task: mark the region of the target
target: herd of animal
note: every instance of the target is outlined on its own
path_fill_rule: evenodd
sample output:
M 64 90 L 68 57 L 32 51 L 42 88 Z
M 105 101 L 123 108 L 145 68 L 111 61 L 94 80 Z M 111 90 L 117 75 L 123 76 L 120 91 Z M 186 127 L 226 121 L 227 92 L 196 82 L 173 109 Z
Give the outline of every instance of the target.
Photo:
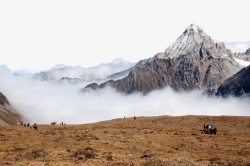
M 215 125 L 208 123 L 210 124 L 204 124 L 203 128 L 202 132 L 203 131 L 207 134 L 212 134 L 216 135 L 217 133 L 217 129 Z M 35 122 L 32 126 L 30 123 L 25 123 L 22 121 L 18 121 L 18 124 L 25 127 L 34 128 L 36 131 L 38 128 L 38 126 Z M 57 125 L 57 122 L 53 121 L 55 122 L 51 122 L 51 125 Z M 62 122 L 61 121 L 60 125 L 66 125 L 66 123 Z M 134 115 L 134 120 L 136 120 L 136 118 Z M 125 117 L 124 118 L 125 120 Z
M 35 122 L 32 126 L 30 123 L 25 123 L 22 121 L 18 121 L 18 124 L 25 127 L 34 128 L 36 131 L 38 128 L 38 126 Z
M 35 123 L 32 125 L 29 123 L 25 123 L 22 121 L 18 121 L 18 125 L 25 126 L 23 127 L 28 127 L 32 129 L 32 128 L 36 130 L 38 129 L 38 127 L 37 123 Z M 51 122 L 51 125 L 57 125 L 57 122 Z M 62 122 L 61 121 L 60 125 L 66 125 L 66 123 Z
M 55 122 L 51 122 L 51 125 L 57 125 L 57 122 L 53 121 Z M 62 122 L 61 121 L 60 125 L 66 125 L 66 123 Z

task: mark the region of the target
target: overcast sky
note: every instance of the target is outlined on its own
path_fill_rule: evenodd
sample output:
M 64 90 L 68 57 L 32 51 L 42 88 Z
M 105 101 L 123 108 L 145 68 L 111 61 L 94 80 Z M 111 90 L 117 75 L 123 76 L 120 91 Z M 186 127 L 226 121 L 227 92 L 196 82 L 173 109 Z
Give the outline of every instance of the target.
M 249 5 L 250 0 L 174 0 L 170 1 L 164 0 L 84 0 L 67 0 L 44 0 L 40 1 L 30 0 L 7 0 L 5 1 L 0 1 L 0 64 L 5 64 L 11 68 L 16 69 L 22 68 L 29 69 L 45 69 L 58 64 L 89 66 L 109 62 L 118 57 L 132 62 L 151 57 L 160 51 L 164 51 L 171 42 L 174 42 L 187 26 L 193 23 L 201 27 L 213 38 L 224 41 L 250 41 Z

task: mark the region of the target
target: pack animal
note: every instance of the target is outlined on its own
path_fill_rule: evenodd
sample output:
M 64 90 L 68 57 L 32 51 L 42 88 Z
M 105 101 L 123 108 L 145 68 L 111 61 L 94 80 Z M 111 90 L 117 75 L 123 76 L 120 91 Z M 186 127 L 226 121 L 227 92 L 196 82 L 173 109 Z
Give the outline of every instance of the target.
M 207 134 L 212 134 L 216 135 L 217 133 L 217 129 L 215 125 L 211 124 L 204 124 L 204 130 L 203 131 Z

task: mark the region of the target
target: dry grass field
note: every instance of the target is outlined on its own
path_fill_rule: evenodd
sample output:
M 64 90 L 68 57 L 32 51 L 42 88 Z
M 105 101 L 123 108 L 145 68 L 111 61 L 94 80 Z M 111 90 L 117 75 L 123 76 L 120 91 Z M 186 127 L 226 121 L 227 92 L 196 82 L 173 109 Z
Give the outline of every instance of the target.
M 159 117 L 137 117 L 136 121 L 133 118 L 119 119 L 84 125 L 39 125 L 37 130 L 17 125 L 15 126 L 0 126 L 0 165 L 37 165 L 41 166 L 46 165 L 84 165 L 131 166 L 141 165 L 146 166 L 185 165 L 250 165 L 250 117 L 232 117 L 222 116 L 218 117 L 200 116 L 184 116 L 178 117 L 163 116 Z M 217 135 L 212 135 L 206 134 L 202 131 L 204 122 L 216 124 L 218 131 Z

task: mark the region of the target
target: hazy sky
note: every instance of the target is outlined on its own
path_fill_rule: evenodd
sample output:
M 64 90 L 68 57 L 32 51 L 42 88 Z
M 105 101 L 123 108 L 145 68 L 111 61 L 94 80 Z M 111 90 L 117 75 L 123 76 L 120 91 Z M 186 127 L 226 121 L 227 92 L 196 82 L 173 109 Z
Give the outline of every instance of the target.
M 59 64 L 90 66 L 98 64 L 102 62 L 109 62 L 118 57 L 131 61 L 136 61 L 142 59 L 151 57 L 158 52 L 166 50 L 164 49 L 179 36 L 189 24 L 194 23 L 204 29 L 210 36 L 219 40 L 228 41 L 250 41 L 249 5 L 250 0 L 174 0 L 170 1 L 164 0 L 91 0 L 72 0 L 44 0 L 40 1 L 30 0 L 8 0 L 4 1 L 0 1 L 0 64 L 5 64 L 11 68 L 44 69 Z

